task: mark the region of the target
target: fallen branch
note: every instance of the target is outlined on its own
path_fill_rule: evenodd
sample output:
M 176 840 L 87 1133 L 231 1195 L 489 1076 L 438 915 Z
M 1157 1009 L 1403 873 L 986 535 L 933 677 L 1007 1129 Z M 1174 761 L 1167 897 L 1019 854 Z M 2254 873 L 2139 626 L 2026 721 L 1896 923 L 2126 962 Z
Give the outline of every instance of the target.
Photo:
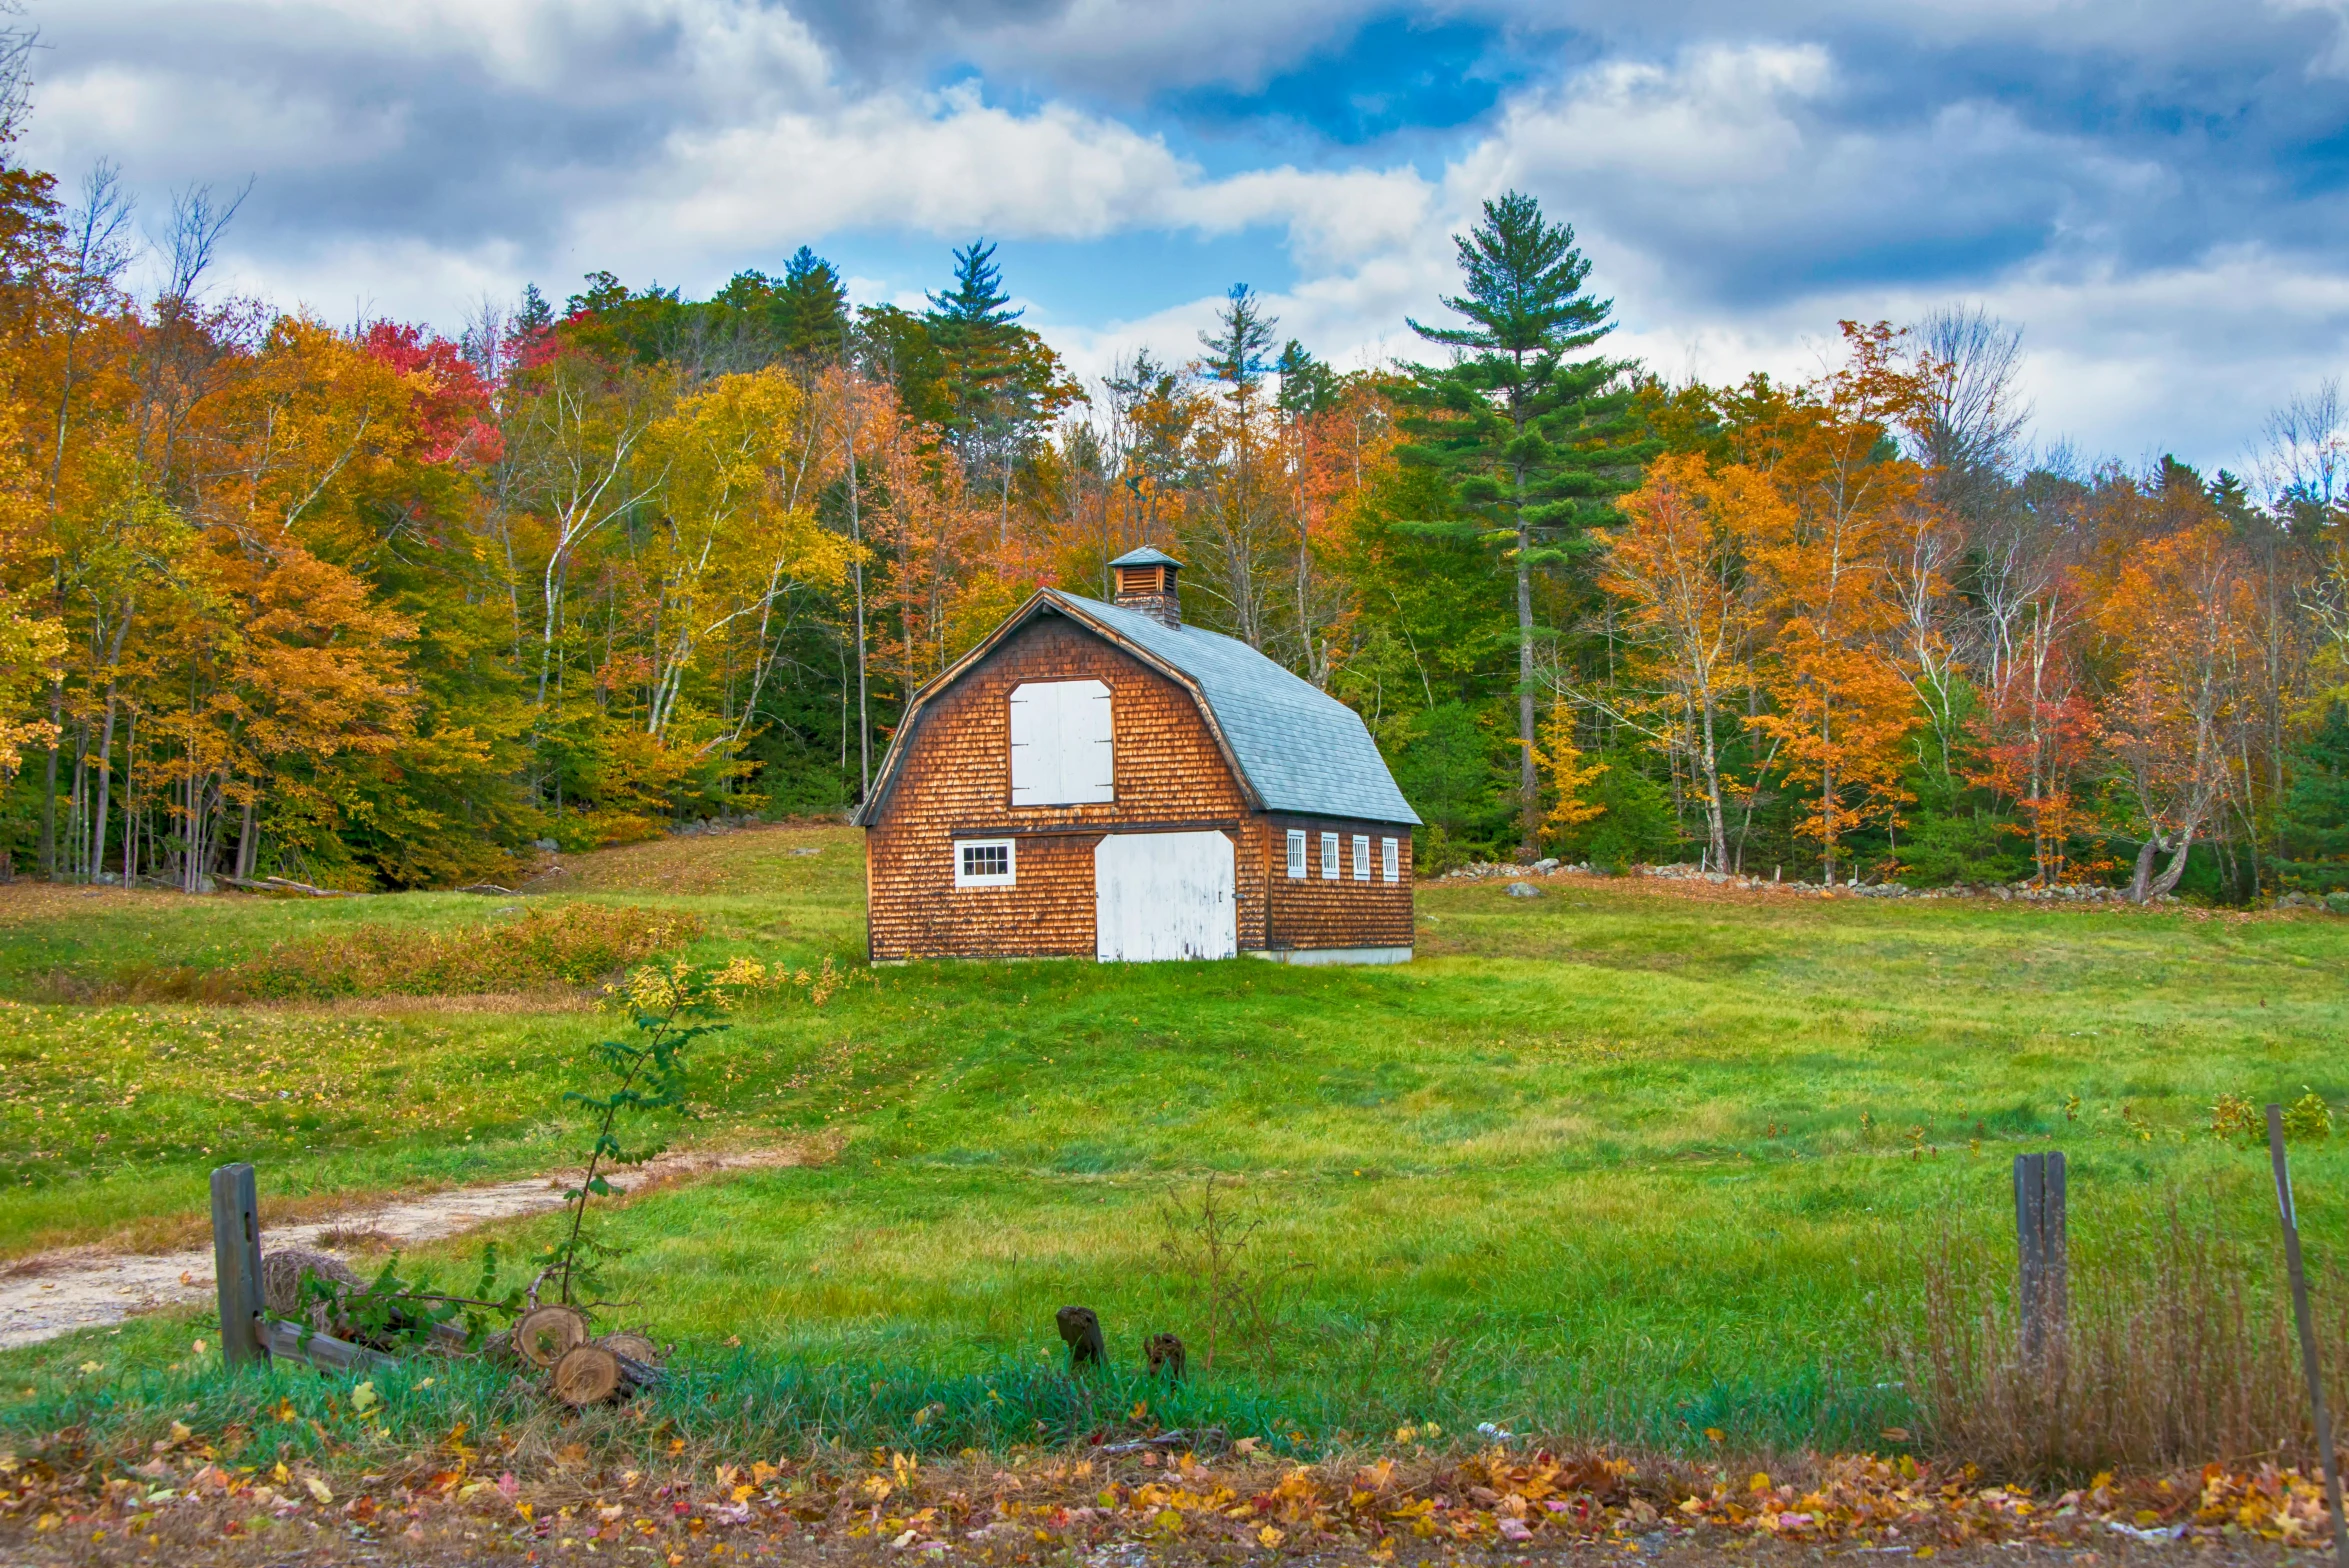
M 317 897 L 334 898 L 360 897 L 368 895 L 350 891 L 327 889 L 309 884 L 278 877 L 251 879 L 223 875 L 215 878 L 217 882 L 251 891 L 294 893 Z
M 454 890 L 463 893 L 500 896 L 516 896 L 514 890 L 494 884 L 486 883 L 479 883 L 461 887 Z
M 1193 1432 L 1185 1429 L 1175 1429 L 1145 1438 L 1118 1443 L 1101 1445 L 1094 1452 L 1109 1456 L 1134 1454 L 1148 1451 L 1165 1452 L 1180 1450 L 1220 1450 L 1228 1445 L 1228 1435 L 1222 1427 L 1208 1427 Z

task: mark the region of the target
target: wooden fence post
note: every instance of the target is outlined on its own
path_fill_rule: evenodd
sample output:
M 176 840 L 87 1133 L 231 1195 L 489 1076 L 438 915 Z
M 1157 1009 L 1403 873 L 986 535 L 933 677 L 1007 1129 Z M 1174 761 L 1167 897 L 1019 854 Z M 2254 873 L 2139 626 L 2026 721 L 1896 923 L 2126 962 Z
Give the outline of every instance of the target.
M 2068 1306 L 2068 1245 L 2066 1211 L 2065 1156 L 2059 1151 L 2016 1156 L 2013 1173 L 2018 1240 L 2021 1353 L 2027 1363 L 2037 1363 L 2062 1341 Z
M 256 1183 L 253 1165 L 238 1163 L 216 1168 L 211 1175 L 211 1206 L 222 1351 L 225 1364 L 230 1367 L 263 1363 L 268 1359 L 257 1329 L 263 1310 Z
M 2342 1493 L 2331 1429 L 2324 1396 L 2318 1347 L 2309 1302 L 2284 1139 L 2281 1105 L 2266 1106 L 2266 1122 L 2275 1184 L 2284 1238 L 2287 1268 L 2320 1459 L 2335 1536 L 2336 1561 L 2343 1568 L 2349 1568 L 2349 1520 L 2344 1520 Z

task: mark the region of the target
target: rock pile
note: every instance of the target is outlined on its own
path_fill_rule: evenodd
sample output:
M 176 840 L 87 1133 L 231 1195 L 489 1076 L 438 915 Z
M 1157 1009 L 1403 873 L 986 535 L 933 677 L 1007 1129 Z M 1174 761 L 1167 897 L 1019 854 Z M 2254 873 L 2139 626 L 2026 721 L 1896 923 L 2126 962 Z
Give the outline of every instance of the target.
M 1686 863 L 1635 867 L 1627 874 L 1768 892 L 1823 893 L 1872 898 L 1974 898 L 2013 901 L 2083 904 L 2127 904 L 2126 890 L 2101 886 L 2066 884 L 2047 887 L 2031 883 L 1964 885 L 1919 889 L 1897 882 L 1779 880 L 1747 874 L 1719 872 Z M 1438 881 L 1506 880 L 1510 897 L 1539 897 L 1540 891 L 1527 878 L 1595 874 L 1590 863 L 1567 864 L 1553 857 L 1527 864 L 1476 862 L 1442 874 Z M 2349 915 L 2349 893 L 2327 895 L 2288 894 L 2277 901 L 2278 907 L 2306 907 Z M 2161 894 L 2153 903 L 2177 904 L 2176 894 Z

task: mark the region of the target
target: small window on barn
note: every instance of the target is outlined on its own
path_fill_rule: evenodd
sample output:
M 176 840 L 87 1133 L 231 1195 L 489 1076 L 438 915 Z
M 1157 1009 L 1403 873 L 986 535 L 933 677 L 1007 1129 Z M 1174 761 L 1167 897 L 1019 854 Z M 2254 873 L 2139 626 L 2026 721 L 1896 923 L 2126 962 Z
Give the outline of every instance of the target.
M 1393 837 L 1382 838 L 1382 867 L 1383 881 L 1392 884 L 1399 882 L 1399 841 Z
M 956 857 L 955 884 L 958 888 L 1014 886 L 1016 871 L 1014 841 L 1008 839 L 956 841 L 954 848 Z
M 1111 692 L 1102 681 L 1086 680 L 1021 684 L 1009 698 L 1011 804 L 1016 807 L 1110 802 L 1115 799 Z
M 1293 829 L 1287 832 L 1287 876 L 1291 879 L 1304 879 L 1307 875 L 1307 832 Z
M 1355 835 L 1352 840 L 1353 881 L 1366 882 L 1371 881 L 1370 856 L 1371 839 L 1366 835 Z
M 1321 835 L 1321 874 L 1323 880 L 1338 880 L 1340 876 L 1340 865 L 1339 834 L 1325 831 Z

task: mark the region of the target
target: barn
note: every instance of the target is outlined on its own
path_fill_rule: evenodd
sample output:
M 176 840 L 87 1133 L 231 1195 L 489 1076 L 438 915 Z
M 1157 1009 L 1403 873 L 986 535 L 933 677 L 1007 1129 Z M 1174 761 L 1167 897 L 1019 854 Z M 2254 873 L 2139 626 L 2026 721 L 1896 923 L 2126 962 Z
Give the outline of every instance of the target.
M 1238 639 L 1182 624 L 1174 558 L 1147 548 L 1117 559 L 1112 604 L 1044 588 L 912 699 L 856 822 L 867 830 L 868 952 L 877 963 L 934 957 L 1093 956 L 1109 962 L 1228 957 L 1242 952 L 1298 963 L 1397 963 L 1413 956 L 1412 813 L 1358 715 Z

